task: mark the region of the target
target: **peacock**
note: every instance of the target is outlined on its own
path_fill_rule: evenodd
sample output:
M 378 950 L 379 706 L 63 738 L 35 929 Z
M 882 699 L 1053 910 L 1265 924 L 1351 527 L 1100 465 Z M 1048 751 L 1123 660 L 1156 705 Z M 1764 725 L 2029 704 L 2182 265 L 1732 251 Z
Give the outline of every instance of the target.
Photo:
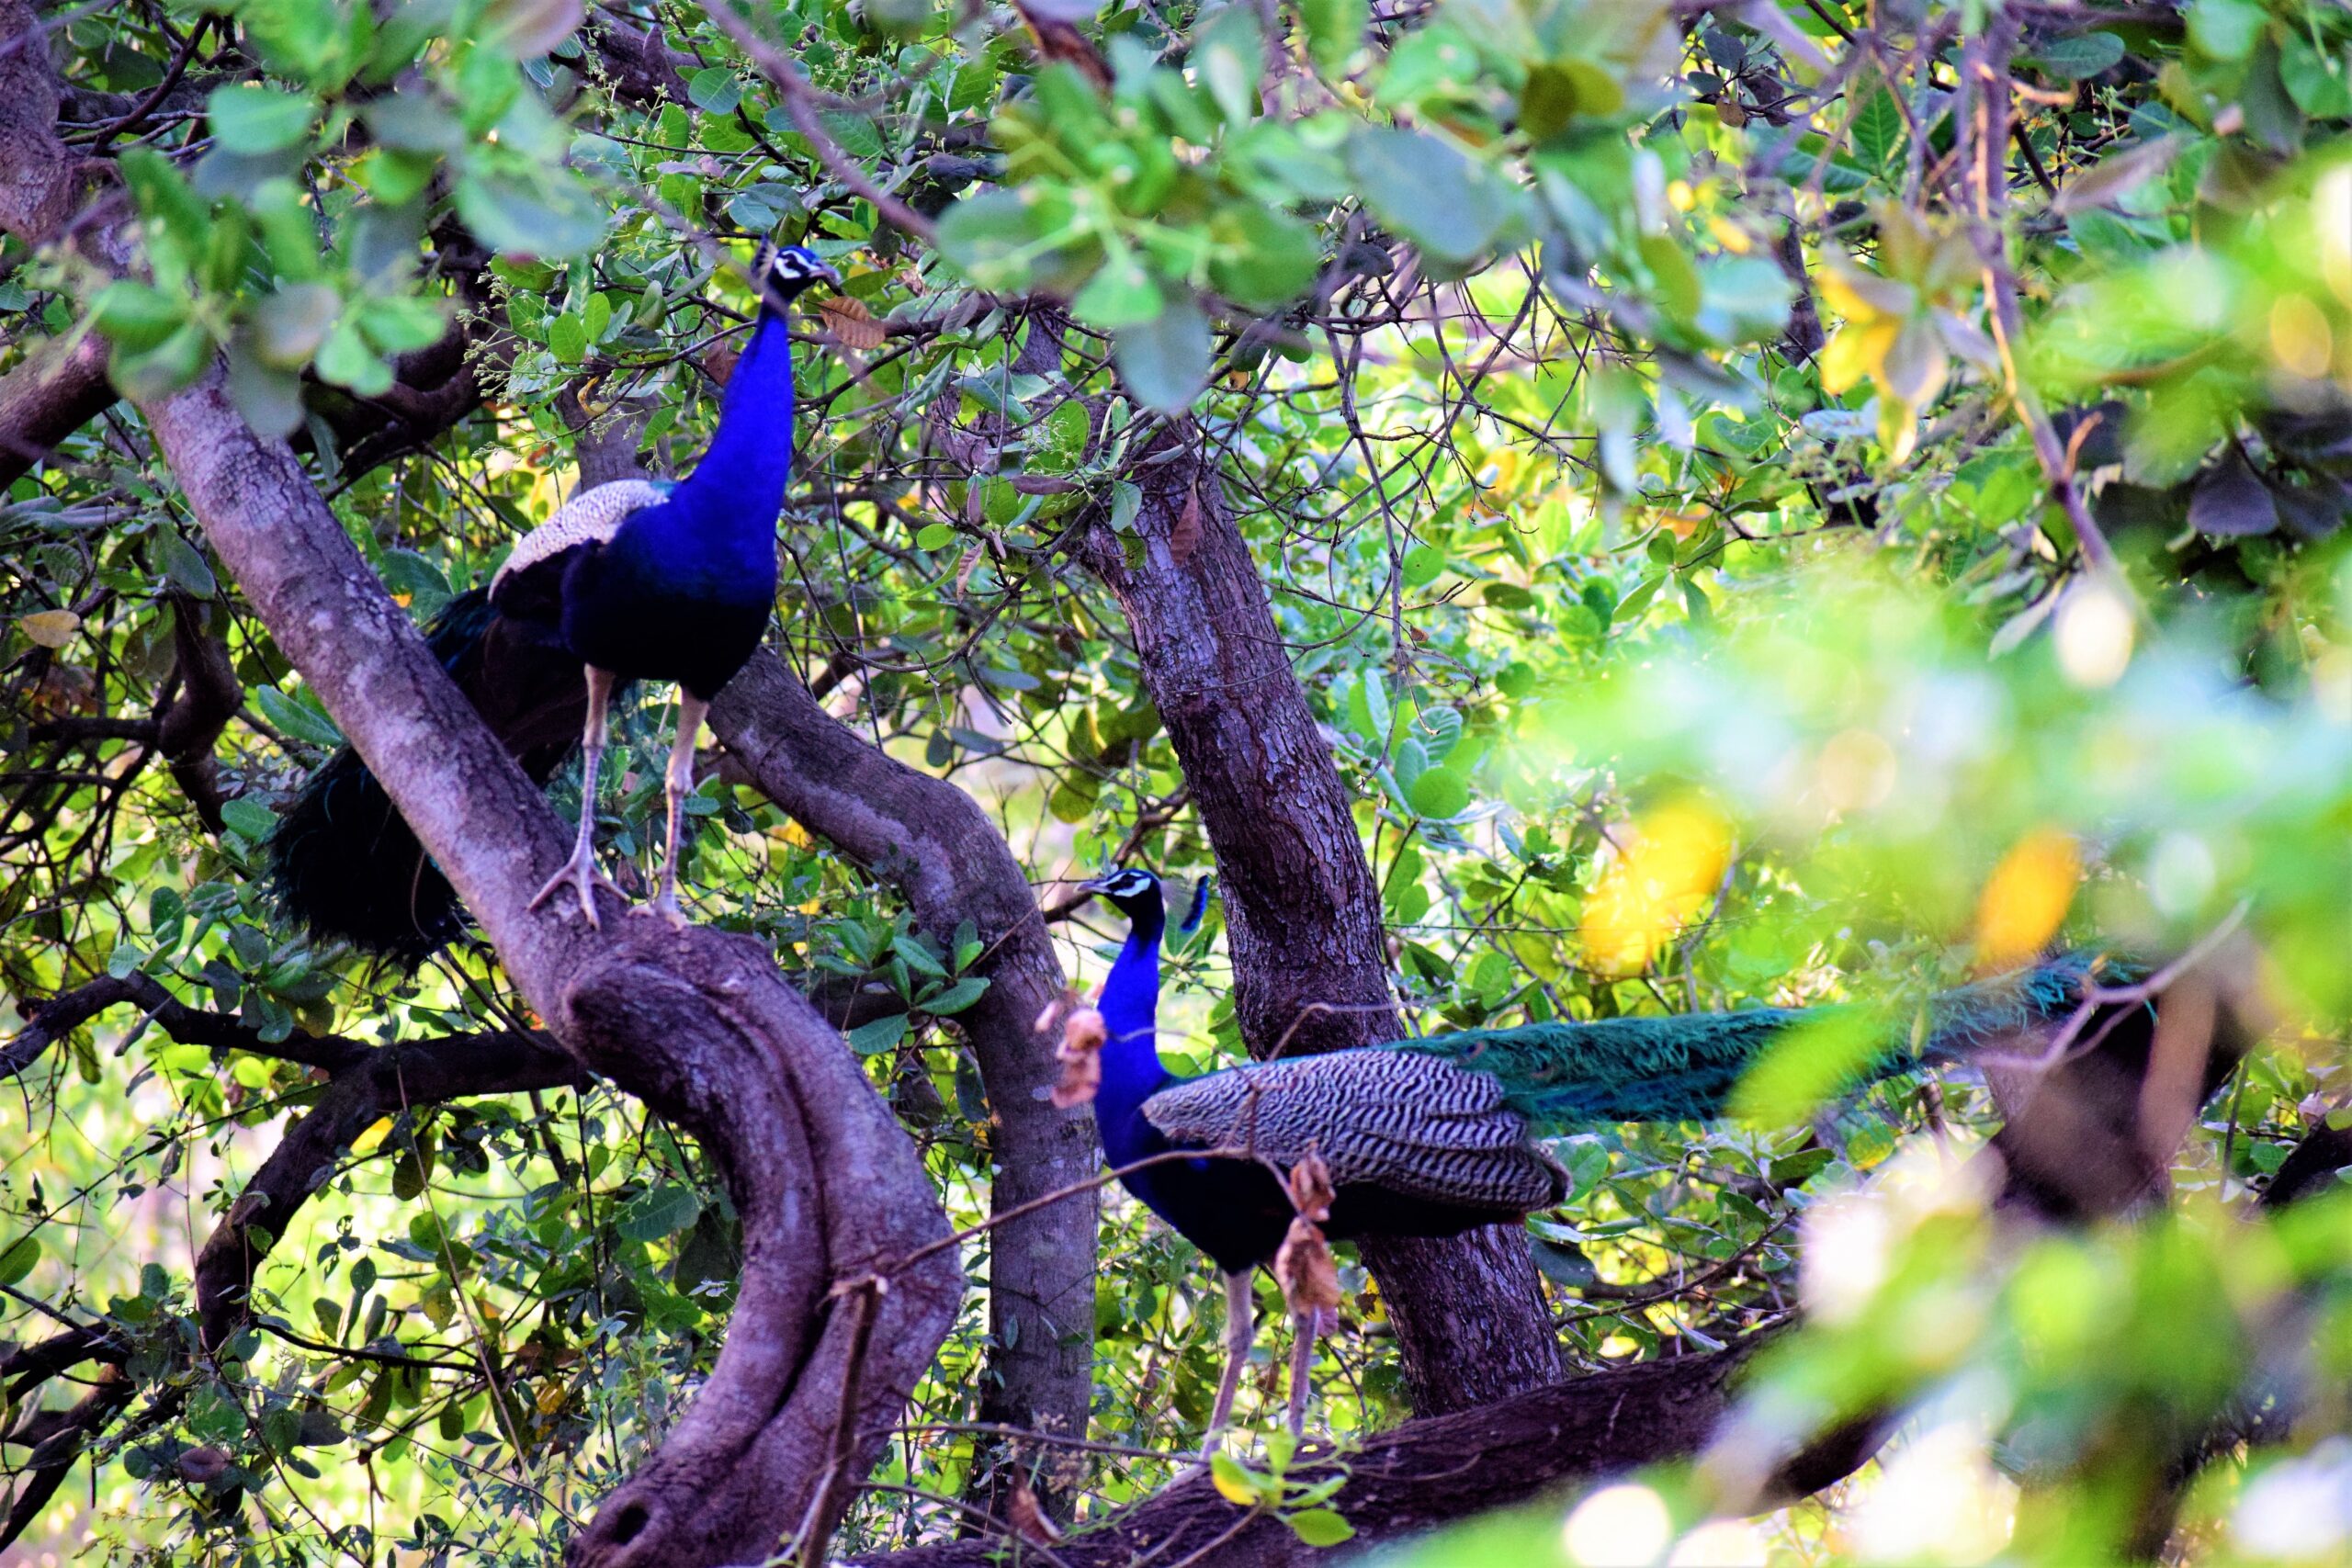
M 1166 904 L 1158 876 L 1132 867 L 1080 884 L 1125 915 L 1130 930 L 1098 998 L 1103 1035 L 1094 1108 L 1102 1154 L 1114 1169 L 1183 1150 L 1241 1150 L 1252 1156 L 1164 1160 L 1125 1174 L 1125 1189 L 1211 1258 L 1226 1279 L 1226 1364 L 1210 1421 L 1210 1445 L 1227 1423 L 1254 1331 L 1252 1270 L 1275 1260 L 1295 1217 L 1291 1192 L 1278 1174 L 1318 1156 L 1331 1180 L 1326 1236 L 1442 1235 L 1522 1217 L 1565 1201 L 1569 1178 L 1539 1139 L 1591 1124 L 1702 1120 L 1721 1114 L 1743 1072 L 1793 1024 L 1820 1017 L 1819 1010 L 1761 1008 L 1727 1013 L 1555 1022 L 1458 1032 L 1177 1077 L 1156 1053 L 1156 1017 Z M 1932 998 L 1918 1030 L 1890 1043 L 1855 1074 L 1858 1082 L 2014 1042 L 2071 1014 L 2093 984 L 2134 973 L 2109 961 L 2072 953 Z M 1294 1433 L 1303 1429 L 1309 1331 L 1294 1337 L 1289 1417 Z
M 664 781 L 667 818 L 662 874 L 655 899 L 634 911 L 685 923 L 676 895 L 676 852 L 695 740 L 710 701 L 756 649 L 772 613 L 777 580 L 775 532 L 791 465 L 794 409 L 788 307 L 811 284 L 841 281 L 835 270 L 806 247 L 775 248 L 763 265 L 760 318 L 725 389 L 716 434 L 694 471 L 680 483 L 622 479 L 585 489 L 518 542 L 489 584 L 455 597 L 425 629 L 429 649 L 533 780 L 543 784 L 578 747 L 584 752 L 579 826 L 572 855 L 531 900 L 534 909 L 569 887 L 589 926 L 597 926 L 596 888 L 620 891 L 594 864 L 593 832 L 599 768 L 612 699 L 638 680 L 675 681 L 680 688 L 675 734 Z M 268 845 L 268 879 L 282 914 L 311 933 L 413 965 L 460 932 L 465 918 L 456 896 L 359 756 L 346 746 L 307 781 L 286 811 Z

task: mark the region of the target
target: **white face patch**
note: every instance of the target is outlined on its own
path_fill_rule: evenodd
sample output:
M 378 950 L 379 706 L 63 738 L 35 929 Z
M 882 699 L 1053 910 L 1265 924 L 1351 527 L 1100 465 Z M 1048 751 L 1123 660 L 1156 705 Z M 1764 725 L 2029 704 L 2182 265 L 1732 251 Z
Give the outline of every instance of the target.
M 515 546 L 490 584 L 493 596 L 508 575 L 582 544 L 608 542 L 630 513 L 662 502 L 668 494 L 664 487 L 649 480 L 617 480 L 579 491 L 544 524 L 527 533 Z
M 1110 874 L 1093 885 L 1097 892 L 1116 898 L 1142 897 L 1157 887 L 1157 878 L 1148 872 L 1136 869 L 1128 869 Z

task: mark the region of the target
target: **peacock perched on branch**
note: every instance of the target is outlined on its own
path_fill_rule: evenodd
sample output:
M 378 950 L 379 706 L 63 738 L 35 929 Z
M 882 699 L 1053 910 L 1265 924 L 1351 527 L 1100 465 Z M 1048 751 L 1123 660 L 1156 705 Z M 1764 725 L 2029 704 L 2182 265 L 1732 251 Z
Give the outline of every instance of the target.
M 1104 1158 L 1114 1168 L 1186 1150 L 1243 1150 L 1254 1156 L 1163 1160 L 1123 1177 L 1126 1190 L 1212 1258 L 1227 1278 L 1227 1360 L 1210 1426 L 1211 1442 L 1227 1419 L 1252 1336 L 1251 1271 L 1276 1259 L 1297 1210 L 1277 1173 L 1319 1156 L 1332 1187 L 1322 1233 L 1334 1240 L 1385 1235 L 1442 1235 L 1520 1218 L 1566 1201 L 1568 1177 L 1539 1140 L 1596 1123 L 1702 1120 L 1722 1114 L 1741 1075 L 1793 1026 L 1820 1019 L 1823 1010 L 1777 1009 L 1467 1031 L 1235 1067 L 1184 1079 L 1168 1071 L 1156 1052 L 1156 1010 L 1166 908 L 1159 877 L 1130 868 L 1082 885 L 1117 906 L 1131 926 L 1098 1000 L 1104 1035 L 1094 1108 Z M 2096 981 L 2118 978 L 2117 966 L 2080 955 L 2068 955 L 1934 998 L 1919 1029 L 1888 1042 L 1853 1074 L 1852 1084 L 2007 1045 L 2026 1050 L 2072 1013 Z M 1290 1416 L 1294 1432 L 1303 1426 L 1307 1331 L 1294 1338 Z
M 580 823 L 572 856 L 533 898 L 533 908 L 570 887 L 589 924 L 596 925 L 595 889 L 619 890 L 594 868 L 592 829 L 610 701 L 637 680 L 675 681 L 681 686 L 675 735 L 665 779 L 667 822 L 662 877 L 657 897 L 641 909 L 681 924 L 674 864 L 695 739 L 710 701 L 757 648 L 773 609 L 777 580 L 775 533 L 791 466 L 794 412 L 788 306 L 809 286 L 839 276 L 808 249 L 776 249 L 761 270 L 761 317 L 724 392 L 717 433 L 691 475 L 677 484 L 622 479 L 584 490 L 518 542 L 489 585 L 455 597 L 426 629 L 428 647 L 528 775 L 543 784 L 577 748 L 584 751 Z M 271 838 L 268 877 L 283 915 L 311 932 L 413 965 L 457 935 L 465 922 L 458 900 L 364 761 L 347 746 L 303 784 Z

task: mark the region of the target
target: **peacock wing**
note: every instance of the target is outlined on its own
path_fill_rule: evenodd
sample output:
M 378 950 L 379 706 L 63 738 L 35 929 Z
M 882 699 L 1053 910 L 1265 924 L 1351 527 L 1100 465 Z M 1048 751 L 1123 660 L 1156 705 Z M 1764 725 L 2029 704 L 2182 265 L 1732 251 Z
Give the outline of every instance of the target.
M 666 500 L 670 487 L 658 481 L 626 479 L 599 484 L 578 491 L 547 521 L 522 536 L 491 581 L 490 596 L 503 613 L 536 619 L 531 606 L 517 600 L 554 602 L 556 582 L 537 581 L 552 575 L 534 569 L 550 566 L 576 547 L 608 543 L 631 513 Z
M 1321 1155 L 1338 1186 L 1375 1186 L 1438 1202 L 1525 1212 L 1558 1201 L 1564 1188 L 1558 1165 L 1527 1139 L 1525 1121 L 1507 1107 L 1501 1084 L 1434 1056 L 1358 1049 L 1239 1067 L 1176 1084 L 1146 1100 L 1143 1113 L 1164 1135 L 1182 1144 L 1251 1151 L 1286 1168 L 1311 1152 Z

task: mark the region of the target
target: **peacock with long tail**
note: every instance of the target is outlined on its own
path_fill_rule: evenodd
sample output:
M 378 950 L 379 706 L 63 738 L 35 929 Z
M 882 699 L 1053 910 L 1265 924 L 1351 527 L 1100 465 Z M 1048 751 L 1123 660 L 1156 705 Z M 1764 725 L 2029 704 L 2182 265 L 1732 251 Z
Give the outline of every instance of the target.
M 682 482 L 617 480 L 584 490 L 517 543 L 489 585 L 455 597 L 426 628 L 429 648 L 534 782 L 544 784 L 578 747 L 583 753 L 581 816 L 572 855 L 532 900 L 533 908 L 569 889 L 589 925 L 597 925 L 596 890 L 620 891 L 594 865 L 593 820 L 608 710 L 615 696 L 639 680 L 673 681 L 680 686 L 675 734 L 663 784 L 668 820 L 659 894 L 639 909 L 684 924 L 676 890 L 676 852 L 696 737 L 710 702 L 757 648 L 772 613 L 777 583 L 775 530 L 792 463 L 794 400 L 788 309 L 811 284 L 840 281 L 833 268 L 803 246 L 775 248 L 757 273 L 763 295 L 758 321 L 726 388 L 716 433 L 699 462 Z M 466 920 L 458 898 L 359 756 L 347 746 L 305 782 L 269 841 L 268 878 L 283 916 L 313 933 L 413 965 L 460 933 Z
M 1210 1445 L 1227 1424 L 1254 1331 L 1253 1269 L 1273 1265 L 1294 1226 L 1297 1168 L 1313 1156 L 1329 1171 L 1327 1238 L 1450 1235 L 1528 1215 L 1565 1201 L 1569 1179 L 1540 1140 L 1594 1124 L 1702 1120 L 1722 1114 L 1741 1075 L 1793 1026 L 1821 1018 L 1824 1010 L 1756 1009 L 1725 1013 L 1550 1022 L 1443 1033 L 1367 1047 L 1235 1066 L 1185 1079 L 1169 1071 L 1155 1048 L 1166 900 L 1158 876 L 1132 867 L 1081 884 L 1125 915 L 1130 929 L 1098 998 L 1103 1039 L 1093 1105 L 1103 1156 L 1113 1168 L 1190 1150 L 1243 1153 L 1159 1160 L 1121 1178 L 1127 1190 L 1215 1260 L 1227 1284 L 1226 1365 L 1211 1416 Z M 1886 1043 L 1855 1070 L 1848 1086 L 2007 1046 L 2029 1051 L 2079 1007 L 2089 987 L 2137 975 L 2115 961 L 2071 953 L 1932 998 L 1919 1027 Z M 1303 1430 L 1312 1330 L 1301 1322 L 1293 1342 L 1289 1416 L 1293 1432 Z

